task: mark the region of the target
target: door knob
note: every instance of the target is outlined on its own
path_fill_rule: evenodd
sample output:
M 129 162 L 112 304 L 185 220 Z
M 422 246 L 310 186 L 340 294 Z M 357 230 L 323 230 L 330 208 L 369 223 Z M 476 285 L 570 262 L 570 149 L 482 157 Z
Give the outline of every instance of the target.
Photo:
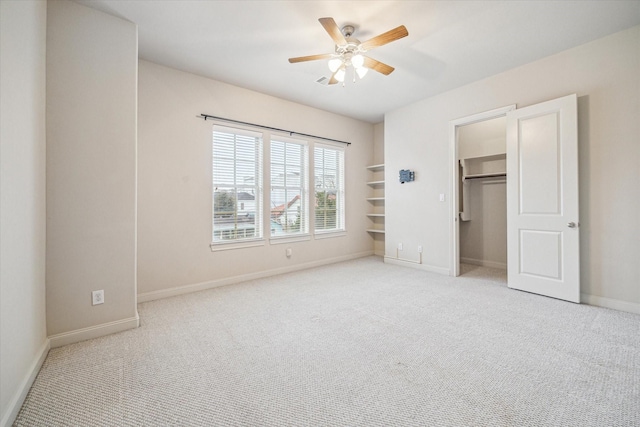
M 568 225 L 569 228 L 576 228 L 577 226 L 578 225 L 574 222 L 569 222 Z

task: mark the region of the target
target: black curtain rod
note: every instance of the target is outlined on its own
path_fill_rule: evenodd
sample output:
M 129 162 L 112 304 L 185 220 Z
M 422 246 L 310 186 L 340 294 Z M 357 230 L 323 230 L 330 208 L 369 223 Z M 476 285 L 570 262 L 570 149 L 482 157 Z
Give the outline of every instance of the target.
M 275 131 L 287 133 L 291 136 L 296 135 L 329 141 L 345 144 L 348 146 L 352 144 L 349 142 L 334 139 L 307 134 L 288 130 L 272 127 L 246 122 L 230 119 L 209 115 L 205 114 L 201 114 L 199 117 L 204 119 L 205 121 L 208 119 L 212 119 L 230 122 L 238 124 L 246 125 L 270 130 Z

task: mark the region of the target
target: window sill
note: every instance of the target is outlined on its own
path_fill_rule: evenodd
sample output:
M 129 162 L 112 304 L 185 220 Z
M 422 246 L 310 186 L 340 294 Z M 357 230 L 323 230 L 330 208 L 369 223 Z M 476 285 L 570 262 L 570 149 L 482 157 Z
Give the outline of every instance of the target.
M 285 244 L 311 240 L 310 234 L 302 234 L 304 235 L 288 236 L 279 236 L 271 237 L 269 241 L 271 245 Z
M 339 237 L 343 237 L 347 234 L 345 230 L 338 230 L 336 231 L 317 232 L 314 236 L 314 239 L 323 239 Z
M 212 252 L 247 248 L 254 247 L 265 246 L 265 239 L 256 239 L 252 240 L 238 242 L 213 242 L 209 245 Z

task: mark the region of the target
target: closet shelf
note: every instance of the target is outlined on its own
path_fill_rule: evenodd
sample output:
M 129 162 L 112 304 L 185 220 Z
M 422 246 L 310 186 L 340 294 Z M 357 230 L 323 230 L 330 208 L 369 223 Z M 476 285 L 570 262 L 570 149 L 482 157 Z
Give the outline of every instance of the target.
M 491 154 L 476 156 L 463 157 L 459 159 L 461 160 L 471 160 L 488 161 L 495 160 L 506 159 L 506 153 L 493 153 L 495 154 Z
M 365 214 L 369 217 L 385 217 L 385 214 L 381 213 L 367 213 L 369 214 Z
M 459 161 L 461 177 L 460 197 L 459 210 L 460 221 L 471 221 L 470 202 L 471 185 L 472 180 L 494 179 L 494 182 L 503 183 L 507 179 L 506 168 L 506 153 L 492 153 L 479 156 L 460 158 Z
M 367 198 L 366 200 L 371 201 L 383 201 L 386 199 L 383 197 L 369 197 L 371 198 Z
M 367 185 L 374 186 L 383 186 L 385 182 L 382 180 L 380 181 L 373 181 L 367 182 Z

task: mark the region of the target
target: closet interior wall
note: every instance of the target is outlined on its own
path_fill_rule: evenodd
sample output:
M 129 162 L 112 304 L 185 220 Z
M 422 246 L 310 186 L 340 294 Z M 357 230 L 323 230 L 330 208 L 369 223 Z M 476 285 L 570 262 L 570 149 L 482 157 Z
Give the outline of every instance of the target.
M 465 263 L 506 269 L 507 257 L 506 187 L 506 117 L 475 123 L 458 128 L 458 159 L 460 163 L 460 262 Z

